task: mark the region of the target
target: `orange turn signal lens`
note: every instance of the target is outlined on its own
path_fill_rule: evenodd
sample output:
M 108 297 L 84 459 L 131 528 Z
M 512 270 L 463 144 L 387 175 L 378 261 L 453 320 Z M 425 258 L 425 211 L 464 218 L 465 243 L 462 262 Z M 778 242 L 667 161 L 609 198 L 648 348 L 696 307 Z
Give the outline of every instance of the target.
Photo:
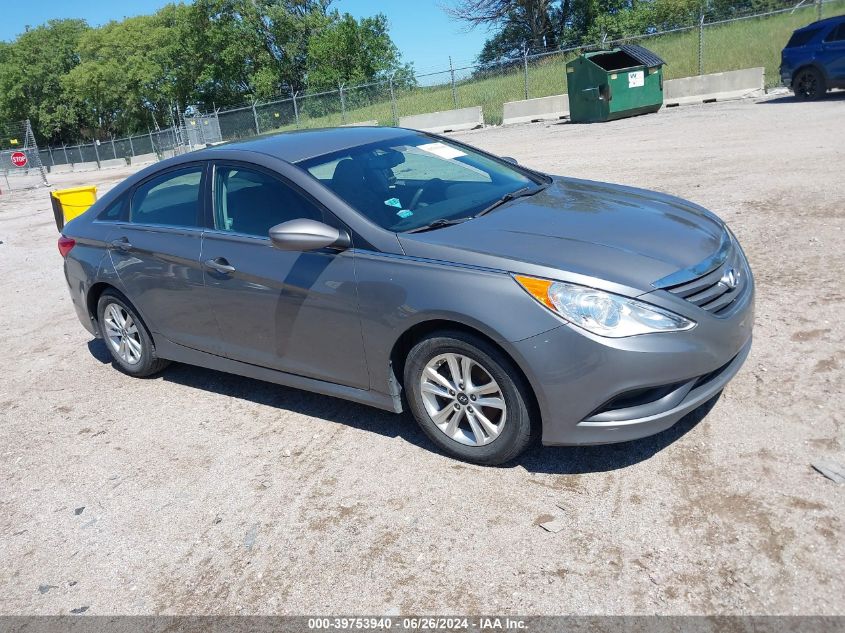
M 542 304 L 550 309 L 555 310 L 556 308 L 549 298 L 548 291 L 554 282 L 553 281 L 520 275 L 514 275 L 515 280 L 533 297 Z

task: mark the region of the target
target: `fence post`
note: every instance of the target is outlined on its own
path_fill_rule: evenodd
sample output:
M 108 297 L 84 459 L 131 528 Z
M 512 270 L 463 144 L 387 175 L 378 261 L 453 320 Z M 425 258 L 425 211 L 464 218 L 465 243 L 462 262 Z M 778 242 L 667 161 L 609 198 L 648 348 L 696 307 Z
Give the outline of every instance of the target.
M 151 152 L 154 153 L 158 155 L 158 153 L 156 150 L 151 131 L 151 130 L 148 126 L 148 133 L 150 141 L 151 147 Z
M 339 87 L 341 106 L 341 111 L 342 123 L 346 124 L 346 112 L 345 103 L 344 88 L 344 84 L 340 83 Z
M 458 103 L 456 87 L 455 78 L 455 74 L 452 61 L 451 56 L 449 56 L 449 60 L 451 80 L 451 87 L 453 99 L 454 107 L 456 110 L 458 107 Z
M 116 154 L 116 150 L 113 133 L 111 136 L 111 144 L 113 152 L 113 158 L 115 159 L 117 158 Z
M 98 149 L 98 140 L 94 138 L 93 145 L 94 150 L 95 154 L 95 158 L 97 163 L 97 169 L 101 169 L 100 159 Z
M 389 78 L 389 86 L 391 101 L 392 117 L 394 126 L 398 126 L 397 107 L 395 97 L 393 79 L 395 74 L 391 74 Z
M 527 43 L 524 43 L 523 48 L 524 75 L 524 97 L 526 100 L 529 99 L 528 66 L 528 48 Z
M 71 164 L 69 163 L 66 146 L 63 142 L 63 149 L 65 160 L 65 164 Z
M 703 57 L 704 35 L 704 21 L 705 17 L 703 9 L 700 14 L 699 25 L 698 52 L 698 74 L 703 76 Z
M 252 106 L 252 110 L 254 119 L 254 122 L 256 130 L 256 134 L 260 134 L 260 128 L 256 110 L 256 103 L 258 102 L 253 102 Z
M 50 158 L 51 163 L 51 167 L 56 165 L 55 164 L 55 163 L 51 148 L 49 145 L 47 147 Z
M 292 95 L 294 110 L 296 127 L 298 128 L 300 124 L 299 120 L 299 116 L 297 102 L 297 94 L 299 93 L 292 90 Z
M 133 159 L 135 155 L 134 150 L 134 146 L 132 141 L 132 137 L 131 134 L 128 138 L 128 139 L 130 146 L 130 154 Z

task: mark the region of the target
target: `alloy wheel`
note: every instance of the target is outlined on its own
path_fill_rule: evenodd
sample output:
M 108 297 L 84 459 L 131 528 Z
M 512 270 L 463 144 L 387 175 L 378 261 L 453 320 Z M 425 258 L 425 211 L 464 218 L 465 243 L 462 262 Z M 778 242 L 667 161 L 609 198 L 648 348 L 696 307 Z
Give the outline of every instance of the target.
M 427 413 L 438 428 L 452 440 L 468 446 L 481 446 L 491 443 L 500 435 L 507 419 L 507 408 L 502 390 L 489 371 L 470 357 L 455 353 L 447 353 L 436 356 L 427 363 L 420 379 L 421 396 Z
M 115 354 L 123 361 L 129 365 L 134 365 L 140 362 L 142 354 L 143 347 L 138 327 L 131 315 L 124 307 L 116 303 L 109 303 L 103 312 L 105 329 L 105 337 Z

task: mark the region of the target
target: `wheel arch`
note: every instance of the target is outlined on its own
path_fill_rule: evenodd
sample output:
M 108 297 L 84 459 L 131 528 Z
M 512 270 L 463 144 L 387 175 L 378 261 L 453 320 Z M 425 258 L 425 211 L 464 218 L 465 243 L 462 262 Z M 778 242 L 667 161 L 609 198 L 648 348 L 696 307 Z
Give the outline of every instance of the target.
M 803 71 L 811 68 L 819 72 L 825 82 L 825 90 L 829 89 L 829 77 L 823 64 L 819 64 L 815 59 L 804 63 L 799 66 L 792 72 L 791 81 L 791 85 L 794 90 L 794 82 L 799 73 Z
M 408 353 L 418 342 L 437 332 L 460 332 L 480 338 L 501 352 L 510 363 L 518 374 L 517 378 L 524 385 L 529 402 L 527 404 L 532 417 L 538 424 L 542 424 L 541 410 L 534 387 L 526 372 L 516 357 L 499 341 L 487 333 L 478 328 L 463 322 L 446 318 L 432 318 L 414 324 L 407 328 L 397 339 L 394 343 L 389 356 L 390 372 L 390 379 L 398 385 L 402 385 L 404 378 L 404 368 Z
M 114 285 L 108 282 L 98 281 L 90 287 L 86 295 L 86 306 L 90 318 L 97 328 L 98 336 L 102 338 L 102 333 L 100 329 L 99 318 L 97 312 L 97 308 L 99 300 L 105 290 L 111 289 L 123 295 L 123 293 Z

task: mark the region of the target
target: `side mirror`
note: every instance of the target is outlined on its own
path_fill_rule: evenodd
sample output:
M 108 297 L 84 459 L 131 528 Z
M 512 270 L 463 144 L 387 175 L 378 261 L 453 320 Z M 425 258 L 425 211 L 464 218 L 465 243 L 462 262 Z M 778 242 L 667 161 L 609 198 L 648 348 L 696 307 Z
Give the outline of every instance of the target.
M 519 165 L 518 161 L 514 158 L 509 156 L 504 156 L 500 157 L 505 161 L 511 163 L 515 165 Z
M 269 237 L 274 247 L 288 251 L 311 251 L 330 247 L 341 251 L 351 246 L 351 238 L 345 230 L 335 228 L 314 220 L 306 219 L 297 219 L 278 224 L 269 230 Z

